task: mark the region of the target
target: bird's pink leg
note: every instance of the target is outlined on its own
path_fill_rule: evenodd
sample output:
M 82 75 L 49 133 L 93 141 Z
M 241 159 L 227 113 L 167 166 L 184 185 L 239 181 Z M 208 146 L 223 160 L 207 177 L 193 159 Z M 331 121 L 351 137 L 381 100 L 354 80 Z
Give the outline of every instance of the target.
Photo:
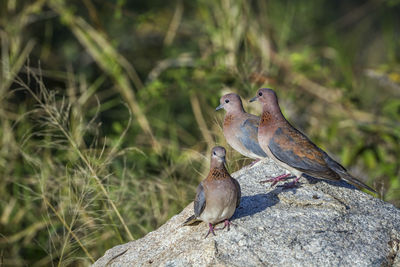
M 224 226 L 221 228 L 217 228 L 219 229 L 215 228 L 215 230 L 222 230 L 226 228 L 226 226 L 229 232 L 230 228 L 230 225 L 234 225 L 227 219 L 224 221 Z
M 211 232 L 215 237 L 214 227 L 210 222 L 209 225 L 209 230 L 206 236 L 205 237 L 206 239 Z
M 259 182 L 262 183 L 272 182 L 271 186 L 273 186 L 280 181 L 284 181 L 287 177 L 291 176 L 291 174 L 282 174 L 284 175 L 280 175 L 276 177 L 262 181 Z
M 292 182 L 283 184 L 282 187 L 285 188 L 292 188 L 296 187 L 297 183 L 300 178 L 301 177 L 296 177 L 298 178 L 295 178 Z

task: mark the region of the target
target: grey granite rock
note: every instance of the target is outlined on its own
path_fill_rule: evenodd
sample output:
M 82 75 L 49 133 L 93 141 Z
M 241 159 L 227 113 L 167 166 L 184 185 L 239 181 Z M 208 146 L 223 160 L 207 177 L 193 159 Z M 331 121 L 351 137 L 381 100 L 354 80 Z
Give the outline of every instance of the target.
M 240 170 L 232 175 L 241 183 L 242 193 L 241 204 L 232 218 L 234 225 L 229 232 L 225 230 L 216 232 L 217 236 L 204 237 L 209 228 L 204 222 L 194 226 L 180 226 L 193 211 L 192 203 L 179 214 L 173 217 L 161 227 L 138 240 L 117 246 L 107 251 L 105 255 L 96 262 L 93 266 L 400 266 L 400 210 L 390 204 L 366 194 L 343 182 L 336 183 L 308 178 L 301 178 L 301 187 L 292 189 L 270 188 L 268 184 L 260 184 L 259 181 L 271 176 L 282 174 L 282 170 L 270 161 L 258 163 L 251 168 Z

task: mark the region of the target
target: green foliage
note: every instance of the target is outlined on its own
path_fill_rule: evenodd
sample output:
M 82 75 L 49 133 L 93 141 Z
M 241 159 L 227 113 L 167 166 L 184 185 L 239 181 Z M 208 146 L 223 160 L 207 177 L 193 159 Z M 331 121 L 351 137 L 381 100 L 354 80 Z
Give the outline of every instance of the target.
M 0 250 L 3 264 L 8 266 L 87 265 L 102 255 L 107 248 L 140 237 L 154 229 L 178 212 L 193 199 L 197 184 L 207 174 L 209 150 L 216 144 L 228 147 L 228 169 L 233 172 L 250 162 L 227 146 L 221 131 L 223 112 L 214 112 L 222 94 L 232 90 L 244 97 L 244 105 L 250 112 L 259 113 L 259 106 L 246 103 L 259 87 L 271 87 L 276 89 L 284 112 L 291 122 L 310 136 L 312 140 L 335 156 L 354 174 L 378 189 L 384 199 L 400 207 L 400 64 L 399 1 L 258 1 L 245 2 L 236 0 L 160 1 L 102 1 L 92 0 L 76 1 L 54 0 L 16 1 L 0 1 L 1 68 L 0 73 Z

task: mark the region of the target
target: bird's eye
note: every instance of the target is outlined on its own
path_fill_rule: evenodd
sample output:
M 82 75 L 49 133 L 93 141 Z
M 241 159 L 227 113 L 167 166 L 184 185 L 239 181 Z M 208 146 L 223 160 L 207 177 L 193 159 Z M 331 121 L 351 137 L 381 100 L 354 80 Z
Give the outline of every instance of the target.
M 257 95 L 262 96 L 262 92 L 258 92 L 260 93 Z
M 229 103 L 229 100 L 227 99 L 226 98 L 225 103 Z
M 216 155 L 216 152 L 214 150 L 213 155 Z

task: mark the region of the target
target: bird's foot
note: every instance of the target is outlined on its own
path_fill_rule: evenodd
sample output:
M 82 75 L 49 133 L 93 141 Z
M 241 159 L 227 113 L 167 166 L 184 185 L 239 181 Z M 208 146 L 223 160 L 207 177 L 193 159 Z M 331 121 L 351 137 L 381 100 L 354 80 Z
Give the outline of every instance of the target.
M 209 224 L 209 230 L 207 234 L 204 238 L 207 238 L 210 233 L 212 233 L 215 237 L 214 227 L 210 222 Z
M 224 222 L 224 226 L 221 228 L 215 228 L 215 230 L 222 230 L 226 228 L 226 226 L 228 231 L 230 230 L 230 226 L 235 224 L 231 223 L 227 218 Z
M 259 182 L 261 183 L 265 183 L 272 182 L 271 186 L 273 186 L 279 182 L 280 181 L 285 181 L 287 177 L 291 176 L 290 172 L 289 174 L 286 174 L 280 175 L 276 177 L 269 179 L 261 181 Z
M 283 187 L 284 189 L 288 189 L 297 187 L 298 181 L 300 178 L 301 177 L 297 177 L 296 179 L 291 182 L 287 183 L 284 184 L 279 186 L 279 187 Z

